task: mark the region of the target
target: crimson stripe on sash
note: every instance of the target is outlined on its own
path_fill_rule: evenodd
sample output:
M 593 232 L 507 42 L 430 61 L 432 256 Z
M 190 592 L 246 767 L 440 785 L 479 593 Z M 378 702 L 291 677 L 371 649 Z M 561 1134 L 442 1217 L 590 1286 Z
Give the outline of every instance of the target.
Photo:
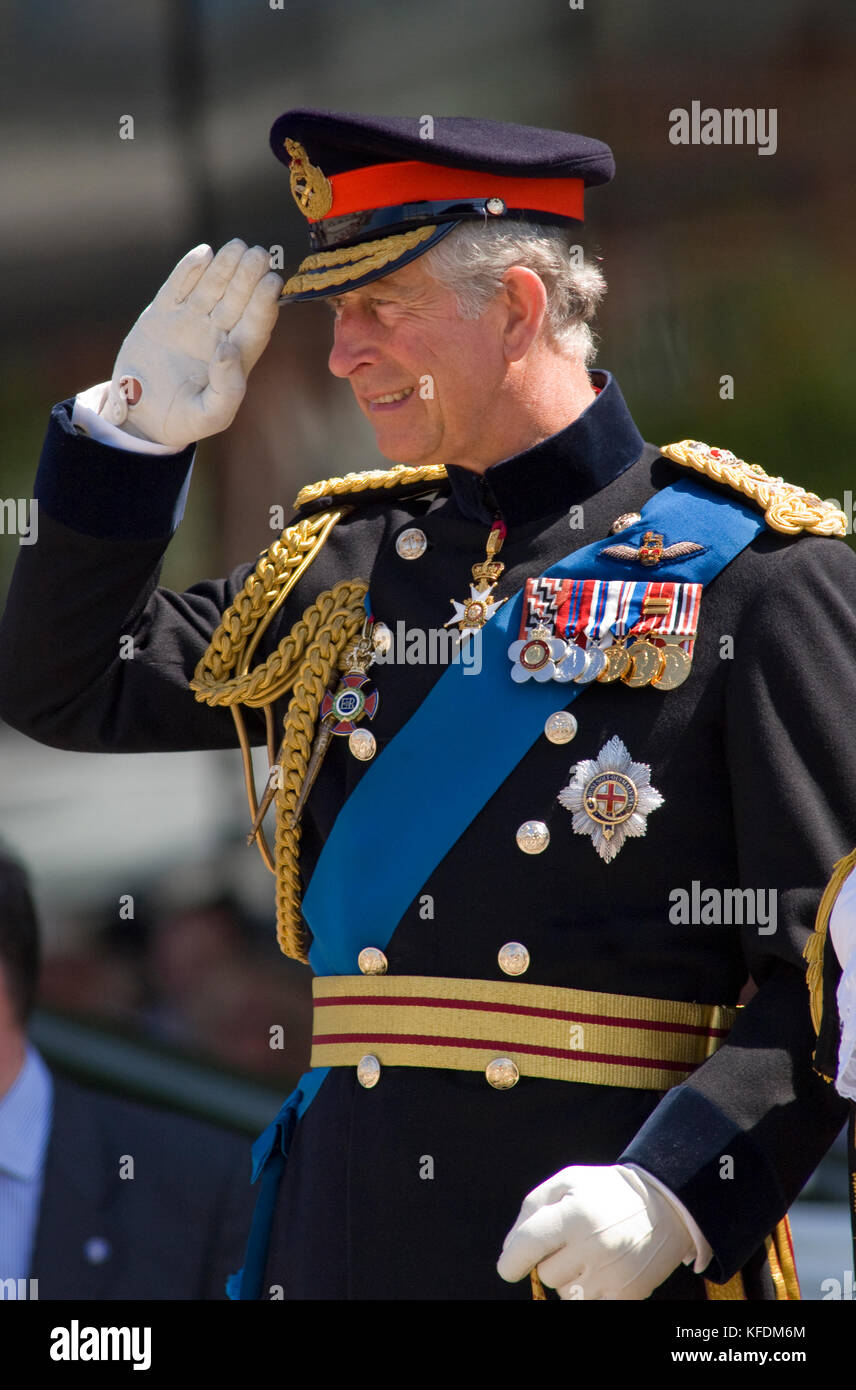
M 313 1046 L 333 1045 L 347 1043 L 365 1043 L 452 1047 L 502 1051 L 508 1049 L 514 1052 L 576 1060 L 685 1072 L 692 1069 L 693 1062 L 664 1061 L 659 1059 L 595 1053 L 527 1044 L 510 1043 L 507 1039 L 499 1041 L 412 1034 L 383 1034 L 370 1032 L 345 1034 L 313 1035 Z
M 551 1009 L 533 1006 L 423 997 L 356 996 L 316 997 L 313 1007 L 357 1005 L 377 1005 L 421 1007 L 453 1008 L 551 1018 L 567 1021 L 592 1023 L 615 1027 L 625 1027 L 702 1036 L 727 1036 L 730 1030 L 674 1022 L 646 1020 Z

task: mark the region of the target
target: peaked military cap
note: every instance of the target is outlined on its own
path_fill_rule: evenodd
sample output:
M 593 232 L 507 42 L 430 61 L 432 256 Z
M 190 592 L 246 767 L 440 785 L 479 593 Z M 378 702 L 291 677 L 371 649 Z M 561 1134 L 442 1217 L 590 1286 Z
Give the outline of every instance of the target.
M 307 219 L 312 252 L 283 287 L 284 303 L 321 298 L 357 288 L 390 273 L 425 253 L 463 220 L 489 221 L 512 217 L 552 225 L 580 224 L 583 219 L 583 188 L 607 182 L 615 172 L 611 150 L 599 140 L 558 131 L 465 117 L 383 117 L 295 108 L 279 117 L 271 129 L 271 146 L 278 159 L 290 169 L 292 195 Z

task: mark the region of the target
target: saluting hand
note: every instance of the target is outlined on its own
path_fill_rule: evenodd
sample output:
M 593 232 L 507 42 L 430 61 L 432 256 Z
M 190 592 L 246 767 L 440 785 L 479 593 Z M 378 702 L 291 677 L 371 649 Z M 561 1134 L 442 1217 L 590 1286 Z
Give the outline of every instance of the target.
M 282 278 L 270 270 L 270 254 L 262 247 L 247 248 L 244 242 L 235 238 L 214 254 L 208 245 L 197 246 L 183 257 L 121 345 L 101 416 L 129 433 L 180 451 L 190 443 L 224 430 L 231 424 L 243 398 L 249 373 L 268 343 L 276 318 Z

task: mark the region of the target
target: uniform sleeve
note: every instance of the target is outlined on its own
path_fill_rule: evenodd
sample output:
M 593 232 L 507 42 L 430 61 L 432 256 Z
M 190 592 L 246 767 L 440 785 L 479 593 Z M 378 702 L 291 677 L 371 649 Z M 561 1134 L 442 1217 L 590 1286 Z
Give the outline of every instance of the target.
M 192 466 L 192 449 L 160 458 L 117 450 L 78 434 L 71 421 L 71 401 L 54 408 L 42 454 L 35 489 L 37 527 L 31 544 L 21 546 L 0 629 L 0 716 L 16 729 L 47 745 L 68 750 L 139 752 L 235 747 L 235 731 L 229 709 L 213 709 L 196 701 L 187 686 L 224 612 L 243 583 L 252 566 L 239 567 L 228 579 L 202 583 L 181 594 L 157 587 L 163 555 L 182 515 Z M 262 721 L 251 711 L 247 726 L 253 740 L 262 740 Z
M 851 733 L 856 680 L 856 558 L 844 544 L 805 537 L 781 550 L 768 567 L 766 583 L 755 591 L 736 634 L 726 682 L 724 752 L 730 778 L 740 881 L 734 888 L 762 890 L 769 920 L 745 923 L 741 929 L 746 963 L 758 990 L 739 1015 L 726 1043 L 684 1083 L 668 1093 L 619 1160 L 636 1162 L 666 1184 L 692 1214 L 715 1252 L 707 1277 L 723 1282 L 734 1274 L 782 1218 L 842 1126 L 848 1110 L 832 1088 L 811 1068 L 814 1041 L 802 952 L 833 863 L 850 847 L 856 834 L 856 742 Z

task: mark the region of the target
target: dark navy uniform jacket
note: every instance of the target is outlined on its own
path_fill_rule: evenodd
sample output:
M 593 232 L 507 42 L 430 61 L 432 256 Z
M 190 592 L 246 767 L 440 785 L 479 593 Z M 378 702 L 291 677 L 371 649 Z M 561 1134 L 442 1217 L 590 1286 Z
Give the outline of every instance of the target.
M 757 1255 L 842 1125 L 847 1107 L 815 1073 L 802 948 L 833 864 L 853 844 L 856 747 L 851 731 L 856 643 L 856 558 L 841 541 L 764 531 L 704 590 L 692 674 L 672 693 L 611 683 L 586 690 L 574 704 L 579 733 L 563 747 L 539 738 L 421 888 L 386 947 L 390 974 L 505 980 L 496 957 L 505 941 L 522 941 L 532 957 L 524 982 L 733 1006 L 750 975 L 758 987 L 722 1048 L 669 1094 L 523 1077 L 511 1091 L 494 1091 L 480 1072 L 386 1067 L 374 1090 L 361 1088 L 351 1067 L 334 1068 L 298 1125 L 280 1194 L 266 1284 L 282 1283 L 287 1298 L 529 1298 L 528 1281 L 506 1285 L 494 1271 L 503 1239 L 530 1189 L 566 1165 L 633 1161 L 663 1181 L 693 1214 L 715 1253 L 707 1277 L 724 1281 Z M 216 625 L 252 566 L 179 594 L 157 589 L 158 565 L 183 499 L 191 452 L 159 459 L 116 451 L 74 433 L 68 402 L 54 410 L 39 473 L 39 544 L 22 549 L 0 635 L 0 714 L 38 741 L 68 749 L 133 751 L 235 747 L 231 714 L 196 702 L 187 685 Z M 686 473 L 642 441 L 613 379 L 595 373 L 604 390 L 564 431 L 481 475 L 451 466 L 448 484 L 426 499 L 370 498 L 343 519 L 266 634 L 259 657 L 267 655 L 317 594 L 343 578 L 368 579 L 374 615 L 390 625 L 434 630 L 451 616 L 450 598 L 464 599 L 496 514 L 508 525 L 498 597 L 510 595 L 571 550 L 608 536 L 611 523 Z M 607 865 L 555 799 L 576 760 L 595 757 L 614 734 L 647 765 L 665 803 L 648 817 L 646 836 L 629 840 Z M 304 813 L 302 861 L 307 882 L 337 811 L 366 768 L 335 738 Z M 775 890 L 775 931 L 723 921 L 674 922 L 673 892 L 708 888 Z M 444 667 L 389 663 L 373 671 L 381 703 L 372 727 L 381 748 L 409 718 Z M 514 832 L 529 819 L 547 821 L 552 839 L 544 854 L 521 854 Z M 373 875 L 396 853 L 396 806 L 378 819 Z M 704 1298 L 703 1280 L 682 1266 L 654 1296 Z M 417 561 L 398 557 L 395 537 L 412 524 L 423 528 L 430 546 Z M 135 636 L 135 659 L 119 659 L 121 634 Z M 422 895 L 433 898 L 433 919 L 419 914 Z M 582 507 L 582 527 L 569 525 L 570 508 Z M 402 785 L 401 798 L 419 797 L 419 786 Z

